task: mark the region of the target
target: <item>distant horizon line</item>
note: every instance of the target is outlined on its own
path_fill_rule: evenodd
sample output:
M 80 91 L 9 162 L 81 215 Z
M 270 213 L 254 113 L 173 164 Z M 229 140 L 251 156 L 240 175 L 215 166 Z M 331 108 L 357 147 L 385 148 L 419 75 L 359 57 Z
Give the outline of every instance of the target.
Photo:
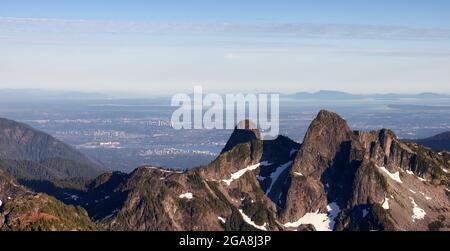
M 251 91 L 245 90 L 219 90 L 215 89 L 210 91 L 205 87 L 206 93 L 216 93 L 220 94 L 235 93 L 274 93 L 282 95 L 286 95 L 307 94 L 311 95 L 324 93 L 335 94 L 342 94 L 358 96 L 383 95 L 422 95 L 426 94 L 433 95 L 450 95 L 450 92 L 423 91 L 413 92 L 394 92 L 396 91 L 386 92 L 379 91 L 375 92 L 351 92 L 346 90 L 336 89 L 303 90 L 291 91 L 267 91 L 255 90 Z M 163 96 L 172 95 L 183 92 L 183 90 L 178 90 L 171 92 L 165 92 L 148 90 L 144 89 L 126 90 L 117 89 L 109 91 L 91 89 L 93 90 L 69 89 L 45 88 L 0 88 L 0 94 L 5 91 L 14 91 L 18 92 L 23 91 L 29 91 L 44 92 L 66 94 L 74 93 L 90 95 L 91 94 L 110 95 L 114 94 L 131 95 L 136 95 L 140 96 L 142 95 Z M 184 90 L 185 93 L 193 92 L 190 90 Z

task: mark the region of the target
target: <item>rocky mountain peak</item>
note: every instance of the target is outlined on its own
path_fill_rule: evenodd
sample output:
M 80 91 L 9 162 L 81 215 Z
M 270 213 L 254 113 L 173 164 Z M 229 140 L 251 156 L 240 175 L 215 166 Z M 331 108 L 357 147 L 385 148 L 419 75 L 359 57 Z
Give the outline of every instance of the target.
M 449 180 L 450 160 L 448 152 L 437 152 L 417 144 L 400 140 L 388 129 L 367 132 L 351 130 L 344 119 L 334 113 L 322 109 L 311 124 L 302 145 L 282 135 L 274 140 L 261 140 L 259 129 L 247 119 L 237 125 L 222 153 L 210 164 L 184 171 L 148 166 L 139 167 L 129 174 L 110 172 L 101 175 L 79 190 L 74 186 L 55 187 L 55 198 L 25 188 L 12 177 L 0 174 L 0 199 L 4 204 L 0 208 L 0 230 L 33 229 L 41 222 L 29 222 L 28 219 L 41 219 L 51 215 L 50 220 L 41 225 L 57 229 L 153 230 L 189 230 L 193 231 L 230 230 L 321 230 L 449 230 Z M 51 190 L 45 190 L 49 195 L 53 194 Z
M 222 153 L 224 153 L 230 150 L 237 145 L 240 144 L 256 140 L 260 140 L 261 138 L 260 130 L 257 128 L 256 124 L 252 122 L 249 120 L 243 120 L 237 124 L 233 132 L 224 148 L 223 147 Z
M 255 123 L 247 119 L 242 121 L 241 121 L 236 125 L 235 129 L 244 130 L 254 130 L 258 131 L 258 129 Z
M 356 167 L 363 157 L 362 145 L 355 139 L 357 139 L 345 120 L 335 113 L 324 110 L 321 110 L 311 124 L 307 132 L 293 164 L 291 173 L 292 177 L 290 187 L 287 193 L 287 202 L 282 213 L 282 218 L 286 221 L 294 221 L 306 213 L 319 209 L 321 211 L 326 211 L 327 205 L 332 202 L 338 202 L 343 203 L 350 192 L 352 183 L 351 178 L 354 173 Z M 335 187 L 339 187 L 340 193 L 333 194 L 326 192 Z
M 336 134 L 348 133 L 352 131 L 351 130 L 346 121 L 341 117 L 337 114 L 326 110 L 321 110 L 313 121 L 308 129 L 307 133 L 305 137 L 305 141 L 308 137 L 325 136 L 330 136 L 328 137 L 336 136 Z
M 321 110 L 316 117 L 312 122 L 308 129 L 303 142 L 303 146 L 304 152 L 321 152 L 324 156 L 333 155 L 340 148 L 342 143 L 347 141 L 351 141 L 354 136 L 352 131 L 345 120 L 335 113 L 324 110 Z M 298 152 L 301 153 L 302 151 Z

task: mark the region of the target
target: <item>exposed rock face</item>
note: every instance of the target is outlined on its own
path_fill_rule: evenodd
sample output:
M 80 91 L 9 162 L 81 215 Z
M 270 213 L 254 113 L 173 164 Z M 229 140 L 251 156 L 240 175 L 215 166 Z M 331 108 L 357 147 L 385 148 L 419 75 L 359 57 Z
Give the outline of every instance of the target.
M 448 162 L 440 155 L 420 146 L 399 141 L 393 132 L 387 129 L 371 132 L 352 132 L 343 119 L 331 112 L 321 111 L 308 130 L 291 172 L 292 180 L 285 207 L 281 211 L 281 219 L 285 222 L 293 222 L 312 211 L 327 212 L 326 206 L 336 202 L 343 211 L 337 221 L 339 229 L 399 229 L 427 229 L 433 218 L 437 218 L 442 210 L 428 210 L 423 218 L 413 221 L 414 204 L 418 207 L 416 201 L 421 201 L 429 208 L 448 208 L 449 202 L 446 190 L 449 176 L 445 171 L 448 167 Z M 362 215 L 362 209 L 370 216 L 361 218 L 353 217 L 356 210 Z M 434 199 L 426 195 L 425 189 L 434 195 Z M 384 205 L 388 209 L 380 210 L 380 205 Z M 301 177 L 294 175 L 294 173 L 303 173 Z M 422 191 L 413 193 L 414 189 Z M 346 222 L 350 218 L 352 222 Z
M 282 212 L 282 219 L 286 222 L 290 222 L 295 221 L 308 212 L 312 212 L 318 209 L 321 212 L 326 212 L 327 201 L 332 199 L 334 203 L 340 197 L 346 197 L 351 190 L 351 177 L 354 173 L 355 166 L 361 161 L 360 145 L 355 142 L 355 137 L 345 121 L 336 114 L 326 111 L 320 111 L 317 117 L 311 124 L 306 134 L 302 145 L 295 159 L 291 174 L 292 179 L 287 198 L 287 202 Z M 299 172 L 302 176 L 294 175 Z M 331 193 L 326 193 L 327 189 Z
M 222 217 L 227 218 L 231 214 L 231 210 L 226 201 L 218 196 L 222 196 L 215 186 L 210 187 L 208 183 L 200 177 L 197 172 L 178 173 L 151 167 L 142 167 L 134 171 L 127 180 L 118 187 L 118 191 L 126 192 L 127 196 L 123 202 L 123 206 L 116 212 L 113 211 L 114 217 L 106 217 L 100 223 L 107 228 L 121 230 L 125 229 L 133 230 L 223 230 L 222 222 L 217 217 Z
M 260 140 L 261 136 L 260 132 L 253 123 L 247 120 L 243 121 L 241 121 L 235 128 L 235 129 L 230 137 L 230 138 L 224 148 L 223 148 L 221 153 L 224 153 L 230 150 L 234 147 L 242 143 L 251 142 L 251 141 Z
M 32 230 L 55 231 L 90 230 L 98 229 L 90 220 L 86 211 L 80 207 L 66 205 L 52 197 L 42 194 L 32 192 L 20 185 L 13 179 L 0 170 L 0 230 Z
M 188 171 L 182 172 L 152 167 L 140 167 L 112 189 L 112 194 L 123 193 L 127 195 L 119 204 L 119 208 L 108 208 L 111 214 L 99 220 L 100 224 L 107 229 L 120 230 L 261 230 L 278 230 L 283 229 L 276 220 L 277 204 L 281 204 L 280 195 L 289 170 L 290 165 L 286 165 L 284 172 L 272 177 L 271 176 L 284 161 L 291 159 L 295 156 L 293 150 L 298 150 L 300 145 L 282 136 L 272 141 L 263 141 L 252 136 L 247 138 L 249 134 L 258 135 L 258 130 L 236 129 L 228 145 L 240 142 L 229 150 L 225 152 L 209 165 Z M 272 191 L 269 195 L 264 194 L 270 186 Z M 106 202 L 99 199 L 97 205 L 101 205 Z M 243 138 L 235 138 L 241 134 Z
M 221 155 L 209 165 L 184 172 L 179 172 L 156 168 L 140 168 L 128 176 L 121 176 L 110 190 L 110 198 L 118 198 L 117 193 L 122 196 L 115 205 L 108 208 L 109 213 L 96 218 L 104 228 L 117 230 L 291 230 L 295 229 L 303 231 L 328 229 L 343 230 L 407 230 L 448 229 L 448 223 L 450 205 L 447 193 L 448 175 L 444 171 L 449 165 L 445 155 L 440 155 L 418 145 L 400 142 L 393 132 L 385 129 L 372 132 L 353 132 L 345 121 L 336 114 L 326 111 L 321 111 L 311 125 L 301 145 L 283 136 L 271 141 L 262 141 L 257 130 L 236 128 Z M 102 208 L 106 201 L 99 199 L 96 207 Z
M 351 130 L 344 119 L 332 112 L 321 111 L 308 130 L 301 145 L 281 135 L 275 140 L 261 140 L 259 131 L 253 128 L 248 121 L 243 122 L 243 129 L 236 128 L 221 154 L 211 164 L 186 171 L 178 171 L 153 167 L 140 167 L 130 174 L 116 173 L 105 173 L 90 183 L 84 191 L 79 191 L 63 201 L 67 203 L 83 206 L 99 228 L 110 230 L 295 230 L 303 231 L 324 230 L 450 230 L 449 172 L 450 166 L 450 155 L 445 152 L 438 153 L 417 144 L 400 141 L 392 131 L 386 129 L 369 132 L 356 132 Z M 4 196 L 0 189 L 0 200 Z

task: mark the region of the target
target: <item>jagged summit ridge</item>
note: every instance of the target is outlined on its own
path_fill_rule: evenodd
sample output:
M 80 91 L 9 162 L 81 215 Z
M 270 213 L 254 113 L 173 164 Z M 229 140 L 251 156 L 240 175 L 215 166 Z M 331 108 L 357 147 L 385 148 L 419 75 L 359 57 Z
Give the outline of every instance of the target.
M 256 140 L 261 140 L 261 133 L 260 131 L 255 124 L 249 120 L 243 120 L 238 123 L 226 144 L 221 153 L 224 153 L 230 150 L 237 145 L 240 144 Z
M 423 230 L 450 229 L 449 173 L 450 157 L 447 152 L 436 152 L 416 144 L 401 141 L 389 129 L 367 132 L 352 131 L 344 119 L 335 113 L 322 110 L 310 125 L 302 145 L 282 136 L 274 140 L 262 140 L 257 129 L 245 121 L 241 130 L 237 126 L 222 153 L 211 164 L 181 172 L 152 167 L 142 167 L 129 174 L 109 173 L 100 176 L 86 187 L 86 191 L 81 191 L 58 198 L 69 204 L 83 206 L 100 229 L 115 230 L 288 230 Z M 0 199 L 5 200 L 0 191 Z
M 446 171 L 450 162 L 429 150 L 417 145 L 413 145 L 401 142 L 390 129 L 382 129 L 378 131 L 364 132 L 351 131 L 345 120 L 334 113 L 322 110 L 311 124 L 295 160 L 291 173 L 291 181 L 285 206 L 281 211 L 281 218 L 285 221 L 294 222 L 309 212 L 319 211 L 326 212 L 329 204 L 335 203 L 343 210 L 350 214 L 363 210 L 364 214 L 373 213 L 371 223 L 364 222 L 368 219 L 358 219 L 354 216 L 345 216 L 351 218 L 352 223 L 337 228 L 360 228 L 362 224 L 374 224 L 383 229 L 410 229 L 419 228 L 417 221 L 413 223 L 409 220 L 405 219 L 401 221 L 402 214 L 409 215 L 410 208 L 399 209 L 404 205 L 414 206 L 410 200 L 424 200 L 416 195 L 417 185 L 421 189 L 434 190 L 433 184 L 445 185 L 434 192 L 438 196 L 445 207 L 449 205 L 448 197 L 439 197 L 446 191 L 449 177 Z M 413 194 L 410 196 L 396 196 L 392 194 Z M 432 203 L 429 195 L 427 203 Z M 419 184 L 426 181 L 429 185 Z M 401 205 L 396 207 L 391 205 Z
M 346 121 L 337 114 L 335 113 L 324 110 L 321 110 L 316 117 L 312 122 L 309 127 L 306 133 L 304 138 L 303 143 L 309 142 L 309 143 L 331 141 L 335 139 L 335 138 L 339 139 L 348 138 L 352 132 Z

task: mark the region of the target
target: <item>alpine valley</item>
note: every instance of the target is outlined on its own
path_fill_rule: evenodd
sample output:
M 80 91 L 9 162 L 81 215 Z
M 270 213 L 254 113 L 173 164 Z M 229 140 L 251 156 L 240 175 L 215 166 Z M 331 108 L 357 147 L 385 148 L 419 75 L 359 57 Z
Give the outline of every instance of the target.
M 143 165 L 130 173 L 109 172 L 100 165 L 74 149 L 46 134 L 23 124 L 8 120 L 0 119 L 0 230 L 102 230 L 175 231 L 179 230 L 208 231 L 242 231 L 246 230 L 269 231 L 339 231 L 400 230 L 412 231 L 427 230 L 450 230 L 450 153 L 446 151 L 436 151 L 421 145 L 417 142 L 399 140 L 390 129 L 375 131 L 352 131 L 344 119 L 334 113 L 322 109 L 310 125 L 301 144 L 282 135 L 274 140 L 262 140 L 259 131 L 248 121 L 243 122 L 236 128 L 219 156 L 209 164 L 184 171 Z

